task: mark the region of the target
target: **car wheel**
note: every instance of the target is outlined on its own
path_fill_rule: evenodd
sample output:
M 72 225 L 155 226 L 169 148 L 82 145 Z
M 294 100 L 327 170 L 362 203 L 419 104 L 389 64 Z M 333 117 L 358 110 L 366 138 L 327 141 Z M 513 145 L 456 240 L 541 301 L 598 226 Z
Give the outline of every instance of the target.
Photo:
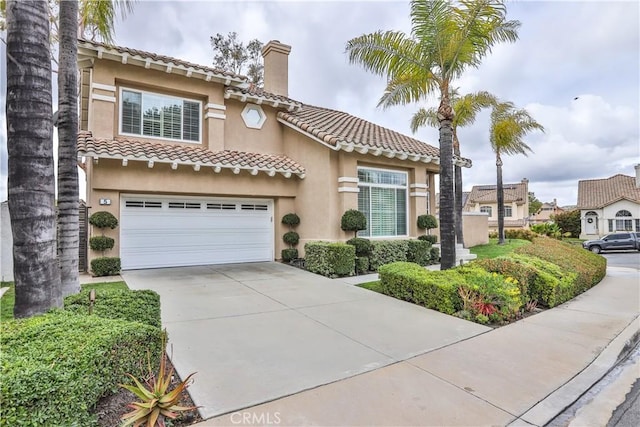
M 598 246 L 593 246 L 589 248 L 590 251 L 594 253 L 599 254 L 601 252 L 601 248 Z

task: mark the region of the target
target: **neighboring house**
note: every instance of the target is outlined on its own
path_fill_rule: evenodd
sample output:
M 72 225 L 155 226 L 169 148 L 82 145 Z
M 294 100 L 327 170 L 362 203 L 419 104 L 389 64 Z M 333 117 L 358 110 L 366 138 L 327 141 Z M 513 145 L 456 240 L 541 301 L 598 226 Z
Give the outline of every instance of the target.
M 283 214 L 295 211 L 302 220 L 296 230 L 302 238 L 298 247 L 302 252 L 305 242 L 316 240 L 347 240 L 351 235 L 340 230 L 340 218 L 347 209 L 360 209 L 368 218 L 368 229 L 360 234 L 372 238 L 414 237 L 421 234 L 416 225 L 417 216 L 427 212 L 427 206 L 435 206 L 434 178 L 439 169 L 438 148 L 340 111 L 307 105 L 288 97 L 288 57 L 291 47 L 274 40 L 264 46 L 264 89 L 253 89 L 243 76 L 147 52 L 80 40 L 78 45 L 81 80 L 81 130 L 78 142 L 78 154 L 86 171 L 89 213 L 107 209 L 119 218 L 119 227 L 106 233 L 116 239 L 116 246 L 108 255 L 121 257 L 123 269 L 263 261 L 280 258 L 283 234 L 289 230 L 280 223 Z M 469 168 L 470 161 L 456 157 L 456 163 Z
M 528 198 L 528 179 L 524 178 L 519 184 L 503 184 L 504 194 L 505 215 L 504 220 L 505 229 L 514 228 L 525 228 L 528 226 L 527 222 L 529 205 Z M 488 225 L 490 231 L 497 231 L 498 225 L 497 185 L 481 185 L 479 186 L 474 186 L 468 197 L 463 210 L 467 212 L 481 212 L 488 214 Z
M 551 217 L 560 213 L 565 212 L 565 210 L 557 205 L 557 200 L 554 198 L 553 202 L 547 202 L 543 203 L 539 211 L 530 216 L 529 220 L 529 224 L 532 225 L 553 222 Z
M 11 224 L 8 207 L 8 201 L 0 202 L 0 281 L 4 282 L 9 281 L 13 281 L 13 252 L 12 245 L 13 245 Z
M 611 232 L 620 231 L 640 231 L 640 164 L 635 166 L 635 177 L 620 174 L 604 179 L 584 180 L 578 181 L 578 200 L 577 205 L 581 212 L 581 233 L 580 238 L 587 239 L 598 237 Z

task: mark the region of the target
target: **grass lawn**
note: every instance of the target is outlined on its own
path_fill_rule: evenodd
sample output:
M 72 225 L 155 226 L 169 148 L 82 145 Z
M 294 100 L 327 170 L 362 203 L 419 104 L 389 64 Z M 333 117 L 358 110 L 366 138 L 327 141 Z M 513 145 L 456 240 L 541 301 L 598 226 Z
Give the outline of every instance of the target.
M 381 287 L 381 283 L 378 279 L 377 281 L 368 282 L 357 285 L 359 287 L 360 287 L 373 291 L 380 293 L 382 293 Z
M 489 243 L 485 245 L 480 245 L 470 248 L 470 252 L 477 255 L 477 259 L 483 259 L 494 258 L 508 254 L 518 247 L 530 244 L 532 243 L 526 240 L 510 239 L 505 239 L 505 244 L 501 245 L 497 245 L 497 239 L 490 239 Z
M 3 321 L 13 319 L 13 310 L 15 302 L 15 291 L 13 282 L 2 282 L 0 287 L 9 287 L 9 290 L 5 292 L 5 293 L 0 300 L 0 321 Z M 116 282 L 112 282 L 96 283 L 81 285 L 81 289 L 112 290 L 121 290 L 128 289 L 128 287 L 124 281 L 120 281 Z

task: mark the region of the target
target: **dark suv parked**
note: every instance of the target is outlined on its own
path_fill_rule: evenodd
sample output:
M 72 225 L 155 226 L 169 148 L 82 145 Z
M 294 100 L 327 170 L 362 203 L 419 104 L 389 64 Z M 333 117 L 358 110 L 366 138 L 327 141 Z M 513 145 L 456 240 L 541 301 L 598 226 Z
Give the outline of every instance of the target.
M 587 249 L 595 253 L 600 253 L 601 251 L 633 249 L 640 250 L 640 232 L 619 232 L 606 235 L 600 239 L 594 240 L 590 240 L 583 242 L 583 248 Z

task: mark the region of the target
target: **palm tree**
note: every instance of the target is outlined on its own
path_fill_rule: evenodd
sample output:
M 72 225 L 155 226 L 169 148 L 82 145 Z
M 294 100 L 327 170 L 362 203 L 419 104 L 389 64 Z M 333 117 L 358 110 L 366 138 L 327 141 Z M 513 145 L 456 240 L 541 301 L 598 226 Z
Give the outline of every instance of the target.
M 491 116 L 490 142 L 493 150 L 496 156 L 497 178 L 498 225 L 498 244 L 504 244 L 504 196 L 502 174 L 502 154 L 510 155 L 521 154 L 526 155 L 533 150 L 523 141 L 523 137 L 533 130 L 539 130 L 544 132 L 544 127 L 532 118 L 526 110 L 522 109 L 517 110 L 512 102 L 501 102 L 494 107 Z
M 62 297 L 77 293 L 80 289 L 78 266 L 79 258 L 79 189 L 77 165 L 77 144 L 78 122 L 77 100 L 78 88 L 77 63 L 78 1 L 61 1 L 59 9 L 58 111 L 58 245 L 58 257 L 60 270 Z
M 15 292 L 14 316 L 18 318 L 31 316 L 62 305 L 59 273 L 56 260 L 56 237 L 54 171 L 52 131 L 53 127 L 51 67 L 49 45 L 49 25 L 46 2 L 11 0 L 6 4 L 7 20 L 7 90 L 6 107 L 8 162 L 8 197 L 13 239 L 13 249 Z
M 412 0 L 410 8 L 412 27 L 410 36 L 397 31 L 377 32 L 360 36 L 349 41 L 346 48 L 350 62 L 360 64 L 367 70 L 387 78 L 387 88 L 379 103 L 383 108 L 417 102 L 434 93 L 439 94 L 440 102 L 437 112 L 439 124 L 440 164 L 440 207 L 441 269 L 447 269 L 455 266 L 455 235 L 453 157 L 453 138 L 452 123 L 454 119 L 454 112 L 449 98 L 452 82 L 461 76 L 468 67 L 478 67 L 483 57 L 489 53 L 493 45 L 500 42 L 514 42 L 517 38 L 518 21 L 506 21 L 506 8 L 502 0 L 462 0 L 457 6 L 448 0 Z
M 455 156 L 460 157 L 461 156 L 459 139 L 457 133 L 458 126 L 463 127 L 468 126 L 474 123 L 477 115 L 481 109 L 490 107 L 497 102 L 495 96 L 485 91 L 481 91 L 465 95 L 461 98 L 457 89 L 453 89 L 450 95 L 450 99 L 454 112 L 454 117 L 452 121 L 453 145 L 453 152 Z M 454 206 L 455 228 L 456 240 L 458 244 L 464 244 L 464 240 L 462 222 L 462 212 L 463 208 L 462 199 L 463 186 L 462 179 L 462 167 L 456 162 L 454 169 Z M 427 125 L 438 128 L 439 122 L 436 108 L 431 108 L 427 109 L 421 108 L 413 116 L 411 122 L 411 129 L 414 134 L 421 127 Z
M 108 44 L 113 43 L 114 27 L 116 17 L 118 12 L 123 19 L 127 14 L 132 12 L 135 0 L 80 0 L 79 5 L 79 18 L 77 22 L 78 35 L 91 40 L 99 39 Z

